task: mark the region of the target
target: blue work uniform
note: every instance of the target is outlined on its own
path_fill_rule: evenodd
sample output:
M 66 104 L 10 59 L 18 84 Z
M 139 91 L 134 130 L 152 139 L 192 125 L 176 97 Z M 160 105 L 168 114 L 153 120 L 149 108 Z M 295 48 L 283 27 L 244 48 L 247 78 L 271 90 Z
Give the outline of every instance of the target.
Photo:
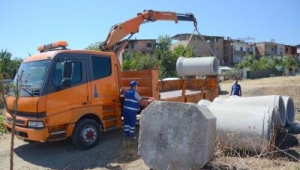
M 123 110 L 124 124 L 124 128 L 125 136 L 130 138 L 134 136 L 136 123 L 136 115 L 137 113 L 140 109 L 140 105 L 139 103 L 140 97 L 137 92 L 133 89 L 128 89 L 124 94 L 124 101 Z
M 240 91 L 241 93 L 241 86 L 238 84 L 233 84 L 232 87 L 232 95 L 234 95 L 241 96 Z

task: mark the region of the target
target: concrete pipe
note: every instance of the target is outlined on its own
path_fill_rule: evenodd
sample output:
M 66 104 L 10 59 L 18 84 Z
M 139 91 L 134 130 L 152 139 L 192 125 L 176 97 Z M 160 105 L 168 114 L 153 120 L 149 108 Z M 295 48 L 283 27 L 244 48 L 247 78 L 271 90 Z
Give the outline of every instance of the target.
M 214 75 L 218 73 L 219 65 L 219 63 L 216 57 L 198 57 L 190 58 L 180 57 L 177 59 L 176 68 L 177 74 L 180 76 L 184 76 L 203 75 Z
M 271 95 L 267 96 L 263 96 L 247 97 L 231 97 L 223 101 L 225 102 L 222 103 L 227 104 L 242 105 L 247 105 L 266 106 L 272 106 L 275 108 L 276 118 L 276 124 L 279 128 L 279 126 L 284 127 L 286 122 L 286 115 L 285 111 L 284 102 L 282 96 L 278 95 Z
M 282 96 L 284 103 L 286 115 L 286 126 L 289 126 L 294 123 L 294 119 L 295 113 L 294 103 L 292 98 L 288 96 Z
M 212 113 L 217 119 L 216 127 L 217 131 L 217 141 L 223 146 L 231 148 L 238 150 L 248 151 L 257 153 L 261 153 L 269 151 L 273 145 L 276 137 L 275 124 L 276 119 L 274 107 L 268 106 L 238 105 L 213 103 L 209 105 L 209 109 Z
M 203 106 L 207 108 L 212 104 L 212 102 L 208 100 L 203 99 L 199 101 L 198 104 L 198 105 Z
M 224 102 L 226 99 L 227 98 L 217 97 L 213 100 L 213 103 L 220 103 L 220 104 Z

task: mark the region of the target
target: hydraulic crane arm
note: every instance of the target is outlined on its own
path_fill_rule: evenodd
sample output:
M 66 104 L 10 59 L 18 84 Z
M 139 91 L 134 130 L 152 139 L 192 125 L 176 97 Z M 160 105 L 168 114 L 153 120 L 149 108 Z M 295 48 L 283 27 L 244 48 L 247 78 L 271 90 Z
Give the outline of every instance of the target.
M 142 13 L 138 13 L 137 16 L 131 19 L 119 24 L 113 26 L 110 31 L 106 39 L 103 43 L 101 43 L 99 47 L 101 51 L 114 51 L 114 52 L 118 51 L 118 52 L 122 50 L 128 43 L 127 41 L 123 41 L 119 46 L 118 49 L 114 48 L 116 44 L 129 34 L 130 36 L 128 39 L 134 34 L 138 32 L 139 30 L 140 25 L 146 22 L 153 22 L 157 20 L 166 20 L 175 21 L 176 24 L 179 21 L 189 21 L 194 22 L 195 29 L 197 27 L 197 23 L 196 19 L 193 14 L 187 13 L 189 14 L 183 14 L 171 12 L 162 12 L 150 10 L 147 10 Z

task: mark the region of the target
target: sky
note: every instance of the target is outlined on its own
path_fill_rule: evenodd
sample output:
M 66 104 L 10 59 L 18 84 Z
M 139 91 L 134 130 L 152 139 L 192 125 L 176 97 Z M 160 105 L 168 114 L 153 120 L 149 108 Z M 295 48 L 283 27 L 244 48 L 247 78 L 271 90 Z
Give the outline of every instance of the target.
M 235 39 L 249 37 L 254 38 L 250 42 L 269 42 L 273 39 L 277 43 L 288 45 L 300 45 L 300 0 L 180 0 L 131 0 L 125 1 L 81 0 L 53 0 L 49 1 L 35 0 L 0 0 L 0 50 L 6 50 L 12 54 L 12 58 L 25 58 L 32 54 L 38 53 L 38 46 L 61 40 L 67 41 L 70 49 L 84 49 L 89 45 L 106 39 L 110 29 L 114 25 L 130 19 L 136 16 L 136 14 L 146 10 L 167 11 L 179 13 L 193 13 L 197 20 L 199 32 L 203 35 L 229 37 Z M 194 29 L 193 23 L 184 21 L 176 23 L 172 21 L 157 21 L 141 25 L 138 33 L 133 36 L 133 38 L 142 39 L 156 39 L 161 35 L 173 36 L 182 33 L 192 33 Z

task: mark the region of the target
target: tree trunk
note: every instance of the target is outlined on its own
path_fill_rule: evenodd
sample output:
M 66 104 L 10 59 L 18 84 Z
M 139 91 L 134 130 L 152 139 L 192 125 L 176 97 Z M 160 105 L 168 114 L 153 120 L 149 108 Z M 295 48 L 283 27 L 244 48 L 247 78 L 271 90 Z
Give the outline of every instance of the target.
M 13 170 L 13 164 L 14 148 L 14 140 L 15 132 L 15 128 L 16 112 L 17 112 L 16 110 L 14 114 L 12 114 L 13 121 L 12 122 L 11 137 L 11 141 L 10 156 L 10 170 Z

